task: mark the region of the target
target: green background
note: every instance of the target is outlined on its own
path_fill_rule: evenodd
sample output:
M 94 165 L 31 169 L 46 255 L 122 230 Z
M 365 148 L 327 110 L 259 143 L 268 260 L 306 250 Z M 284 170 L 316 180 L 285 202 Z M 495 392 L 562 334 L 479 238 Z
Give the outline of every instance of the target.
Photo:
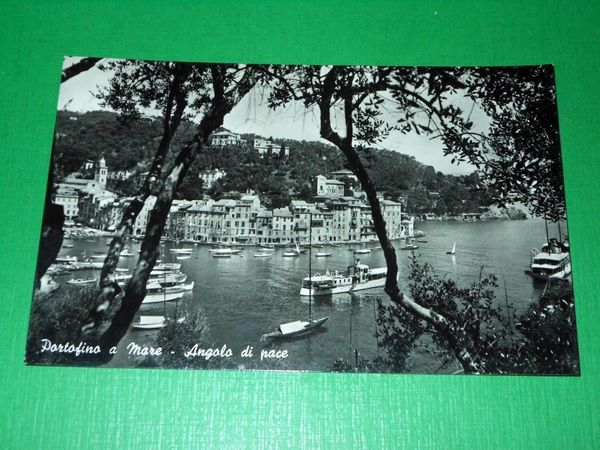
M 0 6 L 1 79 L 0 98 L 0 446 L 4 448 L 309 448 L 591 448 L 599 445 L 600 348 L 596 330 L 600 308 L 598 230 L 600 184 L 599 121 L 600 26 L 598 2 L 567 1 L 493 2 L 328 2 L 160 2 L 140 1 L 118 2 L 3 2 Z M 57 98 L 62 55 L 99 56 L 219 62 L 308 63 L 411 65 L 502 65 L 552 63 L 556 68 L 581 357 L 581 377 L 442 376 L 186 371 L 28 367 L 22 363 Z

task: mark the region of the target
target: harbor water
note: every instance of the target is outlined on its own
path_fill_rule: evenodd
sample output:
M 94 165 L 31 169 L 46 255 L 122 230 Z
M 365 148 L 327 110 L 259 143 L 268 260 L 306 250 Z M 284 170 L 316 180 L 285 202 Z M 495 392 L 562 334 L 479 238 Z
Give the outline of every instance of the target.
M 163 262 L 181 262 L 181 269 L 195 285 L 192 292 L 186 294 L 179 303 L 143 305 L 137 314 L 169 314 L 183 302 L 201 306 L 210 327 L 209 338 L 216 348 L 225 345 L 237 355 L 248 345 L 261 349 L 260 337 L 282 323 L 306 319 L 308 315 L 308 298 L 299 295 L 302 279 L 309 274 L 309 252 L 296 257 L 283 257 L 283 248 L 274 249 L 270 258 L 258 258 L 253 255 L 263 251 L 255 247 L 243 247 L 241 252 L 228 258 L 213 258 L 208 246 L 180 243 L 177 247 L 192 248 L 191 258 L 178 261 L 170 250 L 176 244 L 166 243 L 163 247 Z M 419 222 L 415 227 L 425 233 L 414 252 L 420 262 L 430 263 L 438 274 L 452 278 L 464 287 L 478 280 L 481 269 L 498 277 L 497 301 L 505 305 L 504 281 L 509 301 L 518 315 L 539 297 L 545 285 L 533 282 L 524 272 L 530 265 L 530 249 L 541 247 L 546 238 L 543 220 L 530 219 L 515 221 L 461 222 Z M 379 354 L 375 333 L 376 299 L 381 298 L 388 301 L 382 287 L 356 293 L 314 298 L 311 305 L 313 318 L 330 316 L 323 329 L 303 337 L 274 343 L 269 348 L 288 351 L 288 357 L 281 362 L 281 368 L 303 370 L 329 370 L 336 359 L 354 360 L 356 350 L 360 358 L 372 359 Z M 328 270 L 346 270 L 358 257 L 361 263 L 374 267 L 386 266 L 378 241 L 361 245 L 344 244 L 313 250 L 311 272 L 322 274 Z M 122 367 L 135 365 L 125 351 L 127 344 L 152 345 L 159 330 L 130 330 L 119 345 L 119 351 L 109 365 Z M 70 240 L 73 248 L 63 248 L 60 256 L 106 253 L 108 238 Z M 413 372 L 429 373 L 439 371 L 439 361 L 423 349 L 417 348 L 411 358 Z M 400 269 L 399 282 L 401 289 L 407 290 L 407 268 L 412 252 L 399 250 L 404 241 L 396 241 L 395 245 Z M 123 258 L 119 266 L 131 268 L 136 264 L 139 242 L 133 241 L 131 250 L 134 256 Z M 96 272 L 74 272 L 55 278 L 62 284 L 72 277 L 90 276 Z M 373 248 L 370 254 L 354 255 L 350 248 Z M 331 252 L 333 256 L 318 258 L 314 255 L 318 251 Z M 456 255 L 446 255 L 455 242 Z M 559 237 L 557 230 L 551 230 L 551 236 Z

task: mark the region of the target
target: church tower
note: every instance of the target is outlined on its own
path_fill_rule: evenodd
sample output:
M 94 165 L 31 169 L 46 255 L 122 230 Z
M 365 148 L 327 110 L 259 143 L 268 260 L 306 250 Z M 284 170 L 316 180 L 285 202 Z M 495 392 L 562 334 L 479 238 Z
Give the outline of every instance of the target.
M 95 179 L 98 183 L 103 189 L 106 188 L 107 178 L 107 169 L 105 160 L 103 155 L 96 166 L 95 177 Z

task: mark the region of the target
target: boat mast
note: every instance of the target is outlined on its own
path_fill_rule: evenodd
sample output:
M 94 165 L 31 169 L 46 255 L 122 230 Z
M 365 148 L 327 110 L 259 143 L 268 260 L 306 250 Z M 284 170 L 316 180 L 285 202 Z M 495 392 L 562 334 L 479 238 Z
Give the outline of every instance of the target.
M 559 242 L 562 243 L 562 234 L 561 230 L 560 221 L 557 221 L 559 237 Z
M 312 282 L 312 264 L 311 266 L 312 259 L 312 213 L 313 212 L 309 211 L 309 321 L 313 320 L 312 319 L 312 312 L 311 308 L 312 298 L 312 291 L 313 287 Z
M 547 219 L 548 218 L 544 217 L 545 225 L 545 229 L 547 241 L 548 245 L 549 243 L 549 235 L 548 228 Z

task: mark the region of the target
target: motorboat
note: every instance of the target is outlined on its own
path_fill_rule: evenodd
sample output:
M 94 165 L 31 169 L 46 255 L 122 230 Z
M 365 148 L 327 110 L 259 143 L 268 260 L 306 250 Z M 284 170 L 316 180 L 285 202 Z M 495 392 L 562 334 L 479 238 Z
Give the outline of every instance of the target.
M 346 272 L 335 271 L 326 273 L 322 275 L 316 274 L 311 277 L 304 277 L 300 291 L 300 296 L 323 296 L 381 287 L 385 286 L 387 271 L 387 267 L 375 268 L 371 268 L 367 265 L 358 263 L 353 266 L 349 266 Z
M 571 265 L 569 247 L 567 244 L 559 242 L 555 239 L 550 239 L 542 248 L 542 250 L 532 249 L 531 254 L 531 260 L 530 269 L 524 272 L 536 279 L 546 280 L 551 279 L 566 279 L 571 273 Z
M 155 282 L 153 283 L 149 283 L 147 287 L 147 292 L 142 304 L 147 304 L 164 302 L 178 300 L 182 298 L 184 294 L 184 290 L 180 290 L 177 292 L 167 292 L 167 288 L 163 288 L 159 283 Z

